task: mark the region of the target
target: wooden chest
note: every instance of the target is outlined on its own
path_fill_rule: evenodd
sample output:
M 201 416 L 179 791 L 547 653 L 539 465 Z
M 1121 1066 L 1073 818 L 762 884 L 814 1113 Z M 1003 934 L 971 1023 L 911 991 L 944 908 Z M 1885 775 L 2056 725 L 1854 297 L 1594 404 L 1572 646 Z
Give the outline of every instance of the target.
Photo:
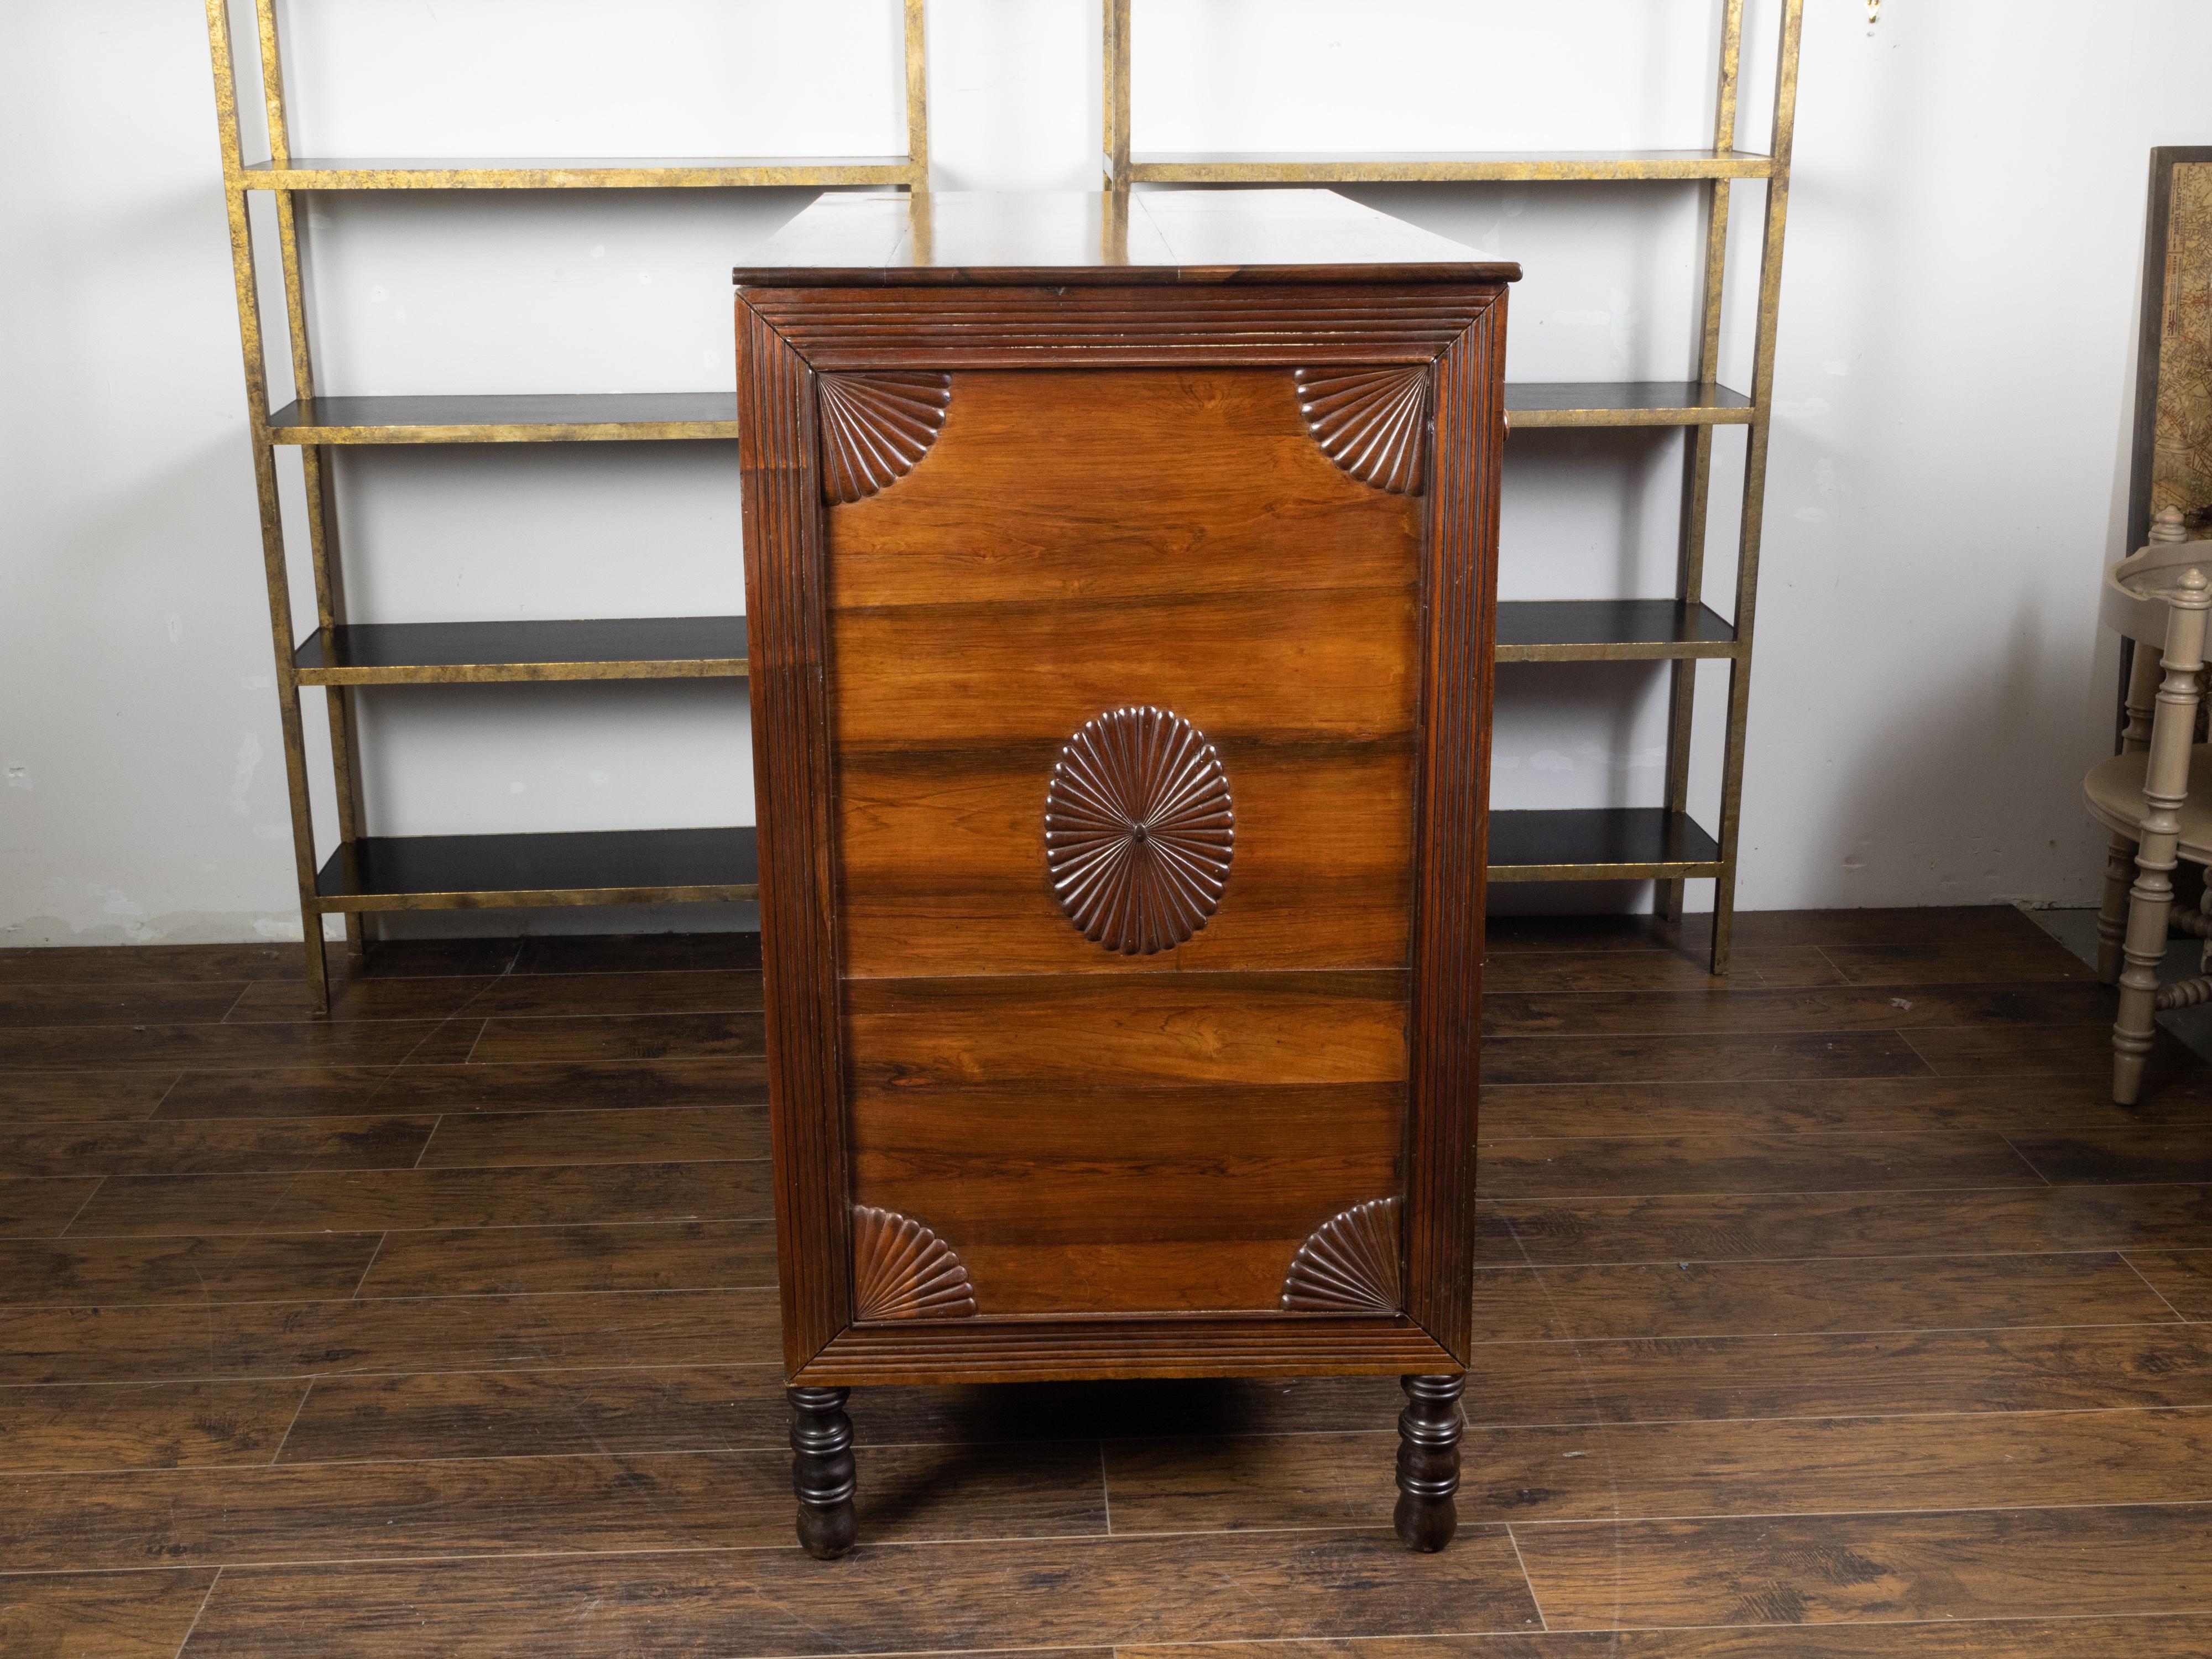
M 1323 191 L 823 198 L 736 274 L 745 550 L 779 1247 L 803 1540 L 825 1555 L 852 1541 L 849 1387 L 872 1382 L 1381 1372 L 1407 1376 L 1400 1531 L 1419 1548 L 1449 1536 L 1460 1387 L 1469 1345 L 1476 1075 L 1505 284 L 1518 271 Z

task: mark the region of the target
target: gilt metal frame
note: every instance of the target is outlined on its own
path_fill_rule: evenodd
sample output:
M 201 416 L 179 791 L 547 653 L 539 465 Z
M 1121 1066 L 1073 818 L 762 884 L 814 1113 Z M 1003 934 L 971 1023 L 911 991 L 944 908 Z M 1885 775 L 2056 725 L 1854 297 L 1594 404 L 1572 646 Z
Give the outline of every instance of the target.
M 736 439 L 733 392 L 671 419 L 664 398 L 317 399 L 296 196 L 308 191 L 630 189 L 891 185 L 927 192 L 928 164 L 924 0 L 902 0 L 906 155 L 848 159 L 709 158 L 673 162 L 311 160 L 292 156 L 276 0 L 251 0 L 269 160 L 246 159 L 231 0 L 205 0 L 293 842 L 309 992 L 317 1011 L 328 1010 L 329 988 L 322 915 L 343 913 L 349 949 L 363 945 L 362 914 L 377 910 L 742 900 L 758 895 L 751 879 L 640 884 L 611 873 L 604 884 L 359 893 L 319 884 L 301 694 L 304 685 L 325 691 L 335 781 L 337 867 L 364 838 L 356 685 L 745 677 L 743 656 L 564 662 L 426 662 L 370 671 L 302 668 L 295 629 L 276 450 L 296 447 L 301 457 L 319 639 L 343 627 L 346 615 L 331 450 L 338 445 Z M 273 412 L 250 199 L 257 191 L 272 197 L 295 404 Z M 532 418 L 501 418 L 501 403 L 577 406 L 536 410 Z M 425 404 L 442 405 L 452 419 L 423 418 Z
M 1589 386 L 1579 405 L 1571 386 L 1507 387 L 1508 420 L 1517 428 L 1680 426 L 1688 429 L 1675 601 L 1709 617 L 1725 638 L 1695 629 L 1673 637 L 1563 638 L 1499 647 L 1498 661 L 1668 661 L 1670 678 L 1664 807 L 1557 815 L 1560 819 L 1612 816 L 1623 841 L 1648 840 L 1652 855 L 1491 863 L 1492 882 L 1653 879 L 1661 915 L 1679 919 L 1688 879 L 1716 881 L 1710 960 L 1713 974 L 1726 974 L 1732 950 L 1746 736 L 1772 399 L 1774 356 L 1798 78 L 1803 0 L 1779 0 L 1775 95 L 1766 155 L 1735 148 L 1744 0 L 1722 0 L 1712 144 L 1708 149 L 1547 155 L 1468 152 L 1353 155 L 1232 154 L 1152 156 L 1132 153 L 1130 111 L 1131 0 L 1104 0 L 1102 172 L 1109 191 L 1142 185 L 1522 181 L 1691 181 L 1704 188 L 1705 237 L 1697 382 L 1665 387 Z M 1753 179 L 1766 184 L 1755 338 L 1749 396 L 1731 392 L 1718 381 L 1731 187 Z M 1741 424 L 1747 432 L 1732 623 L 1706 611 L 1702 599 L 1716 427 Z M 1729 685 L 1717 836 L 1708 836 L 1689 814 L 1689 781 L 1698 660 L 1727 661 Z M 1494 842 L 1510 819 L 1531 820 L 1524 836 L 1542 839 L 1544 813 L 1492 813 Z M 1514 607 L 1501 605 L 1501 639 Z

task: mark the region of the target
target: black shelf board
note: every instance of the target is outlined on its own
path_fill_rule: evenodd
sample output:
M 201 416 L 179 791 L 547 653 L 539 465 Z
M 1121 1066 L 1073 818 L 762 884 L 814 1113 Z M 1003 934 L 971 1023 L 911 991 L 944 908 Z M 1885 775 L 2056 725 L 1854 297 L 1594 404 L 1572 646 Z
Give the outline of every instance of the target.
M 1720 844 L 1687 815 L 1660 807 L 1494 811 L 1489 816 L 1489 878 L 1493 881 L 1659 878 L 1718 874 L 1721 864 Z
M 698 392 L 325 396 L 289 403 L 270 416 L 271 438 L 279 444 L 372 444 L 619 440 L 730 439 L 736 435 L 736 396 L 733 391 Z
M 316 887 L 322 909 L 330 911 L 744 899 L 757 896 L 756 830 L 743 826 L 666 830 L 362 838 L 335 851 L 319 873 Z
M 1724 386 L 1689 380 L 1508 382 L 1504 397 L 1510 428 L 1518 430 L 1554 427 L 1731 424 L 1749 422 L 1754 409 L 1750 397 Z
M 747 637 L 744 616 L 351 624 L 317 631 L 298 647 L 295 658 L 302 684 L 331 685 L 550 681 L 629 678 L 740 677 L 746 673 Z
M 1724 658 L 1733 654 L 1736 634 L 1730 622 L 1701 603 L 1666 599 L 1499 602 L 1498 611 L 1496 645 L 1498 661 L 1660 660 L 1693 658 Z

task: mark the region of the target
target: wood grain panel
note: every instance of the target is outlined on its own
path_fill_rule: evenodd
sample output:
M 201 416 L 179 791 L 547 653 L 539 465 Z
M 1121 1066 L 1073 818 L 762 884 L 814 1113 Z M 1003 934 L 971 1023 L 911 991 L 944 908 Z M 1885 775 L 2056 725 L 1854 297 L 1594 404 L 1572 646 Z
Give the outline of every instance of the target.
M 1418 501 L 1361 486 L 1328 461 L 1306 431 L 1289 370 L 964 372 L 929 458 L 892 491 L 838 507 L 830 514 L 833 605 L 841 610 L 917 605 L 1067 603 L 1408 586 L 1420 523 Z
M 909 747 L 920 733 L 976 745 L 1065 738 L 1097 714 L 1136 702 L 1174 708 L 1214 740 L 1354 740 L 1403 734 L 1413 720 L 1418 596 L 1410 582 L 1395 588 L 1036 605 L 939 605 L 837 612 L 834 630 L 841 673 L 836 730 L 840 750 Z
M 2199 1611 L 2212 1599 L 2212 1506 L 2133 1505 L 2017 1511 L 1649 1522 L 1516 1528 L 1516 1536 L 1535 1594 L 1555 1628 L 1703 1624 L 1780 1625 L 1831 1621 L 2015 1618 L 2063 1612 L 2069 1616 Z
M 1153 1086 L 1188 1084 L 1368 1084 L 1400 1082 L 1405 1075 L 1405 976 L 1389 973 L 1275 975 L 1157 974 L 1103 984 L 1085 976 L 850 981 L 847 1004 L 856 1102 L 888 1091 L 976 1083 Z M 1072 1077 L 1067 1057 L 1080 1054 L 1081 1070 Z
M 27 1571 L 64 1559 L 114 1571 L 154 1559 L 187 1565 L 638 1549 L 641 1547 L 766 1548 L 787 1542 L 792 1511 L 787 1454 L 714 1451 L 679 1454 L 465 1459 L 432 1463 L 310 1465 L 18 1478 L 0 1521 L 0 1550 Z M 876 1539 L 1079 1535 L 1104 1530 L 1103 1498 L 1096 1450 L 1085 1443 L 1043 1443 L 1002 1448 L 875 1449 L 860 1510 Z
M 1540 1624 L 1503 1528 L 1462 1528 L 1446 1574 L 1404 1551 L 1388 1531 L 1224 1538 L 1207 1542 L 1207 1571 L 1190 1571 L 1189 1540 L 1000 1541 L 947 1549 L 860 1547 L 846 1571 L 793 1572 L 789 1552 L 698 1553 L 478 1564 L 227 1573 L 194 1633 L 187 1659 L 264 1659 L 307 1628 L 325 1659 L 389 1659 L 403 1639 L 420 1654 L 480 1649 L 612 1656 L 636 1652 L 660 1631 L 710 1631 L 719 1655 L 744 1659 L 822 1650 L 825 1631 L 845 1653 L 1102 1644 L 1162 1639 L 1267 1639 L 1320 1634 L 1386 1635 L 1433 1630 L 1534 1630 Z
M 1239 828 L 1234 864 L 1218 912 L 1188 941 L 1154 957 L 1126 957 L 1104 951 L 1073 927 L 1050 893 L 1042 842 L 1045 786 L 1067 732 L 999 749 L 924 747 L 847 754 L 840 776 L 846 973 L 858 976 L 1040 972 L 1156 972 L 1164 968 L 1402 968 L 1407 963 L 1413 755 L 1407 743 L 1382 740 L 1338 744 L 1245 742 L 1211 732 L 1230 776 Z
M 774 1285 L 776 1278 L 772 1220 L 641 1222 L 622 1225 L 499 1227 L 389 1233 L 358 1288 L 367 1297 L 546 1293 L 591 1291 L 690 1290 Z
M 273 1460 L 308 1391 L 309 1383 L 297 1379 L 0 1388 L 0 1471 L 61 1473 L 139 1468 L 186 1468 L 268 1464 Z

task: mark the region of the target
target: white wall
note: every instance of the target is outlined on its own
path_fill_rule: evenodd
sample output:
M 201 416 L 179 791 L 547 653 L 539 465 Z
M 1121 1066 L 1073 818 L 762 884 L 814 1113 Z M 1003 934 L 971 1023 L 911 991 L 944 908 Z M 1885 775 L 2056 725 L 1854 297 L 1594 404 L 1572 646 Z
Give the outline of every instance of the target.
M 2202 84 L 2212 11 L 2192 0 L 1888 0 L 1869 28 L 1863 0 L 1808 0 L 1740 895 L 1746 907 L 2087 899 L 2099 860 L 2075 790 L 2106 740 L 2114 654 L 2094 628 L 2095 580 L 2119 533 L 2148 148 L 2212 137 Z M 0 6 L 0 943 L 284 937 L 297 927 L 204 33 L 189 0 L 71 0 Z M 295 153 L 550 155 L 889 151 L 899 134 L 894 0 L 288 0 Z M 1137 0 L 1135 128 L 1139 149 L 1692 146 L 1707 120 L 1713 0 Z M 323 389 L 338 392 L 700 389 L 729 379 L 728 267 L 809 198 L 805 192 L 319 198 L 308 229 Z M 739 609 L 736 479 L 718 446 L 356 451 L 341 462 L 344 539 L 360 620 Z M 726 685 L 376 692 L 367 698 L 374 829 L 387 833 L 720 823 L 750 817 L 742 697 Z M 1512 301 L 1511 373 L 1530 380 L 1685 374 L 1696 214 L 1683 186 L 1363 188 L 1360 198 L 1528 267 Z M 1096 178 L 1098 70 L 1095 0 L 931 0 L 933 122 L 938 188 L 1085 188 Z M 1680 441 L 1651 434 L 1529 434 L 1510 452 L 1502 592 L 1510 599 L 1667 591 Z M 1659 675 L 1522 666 L 1501 675 L 1496 799 L 1504 806 L 1649 802 L 1660 784 Z M 1776 0 L 1753 0 L 1744 144 L 1760 148 Z M 1701 787 L 1713 788 L 1720 676 L 1707 673 Z M 1736 312 L 1727 369 L 1741 384 L 1749 335 Z M 629 923 L 592 912 L 532 925 Z

